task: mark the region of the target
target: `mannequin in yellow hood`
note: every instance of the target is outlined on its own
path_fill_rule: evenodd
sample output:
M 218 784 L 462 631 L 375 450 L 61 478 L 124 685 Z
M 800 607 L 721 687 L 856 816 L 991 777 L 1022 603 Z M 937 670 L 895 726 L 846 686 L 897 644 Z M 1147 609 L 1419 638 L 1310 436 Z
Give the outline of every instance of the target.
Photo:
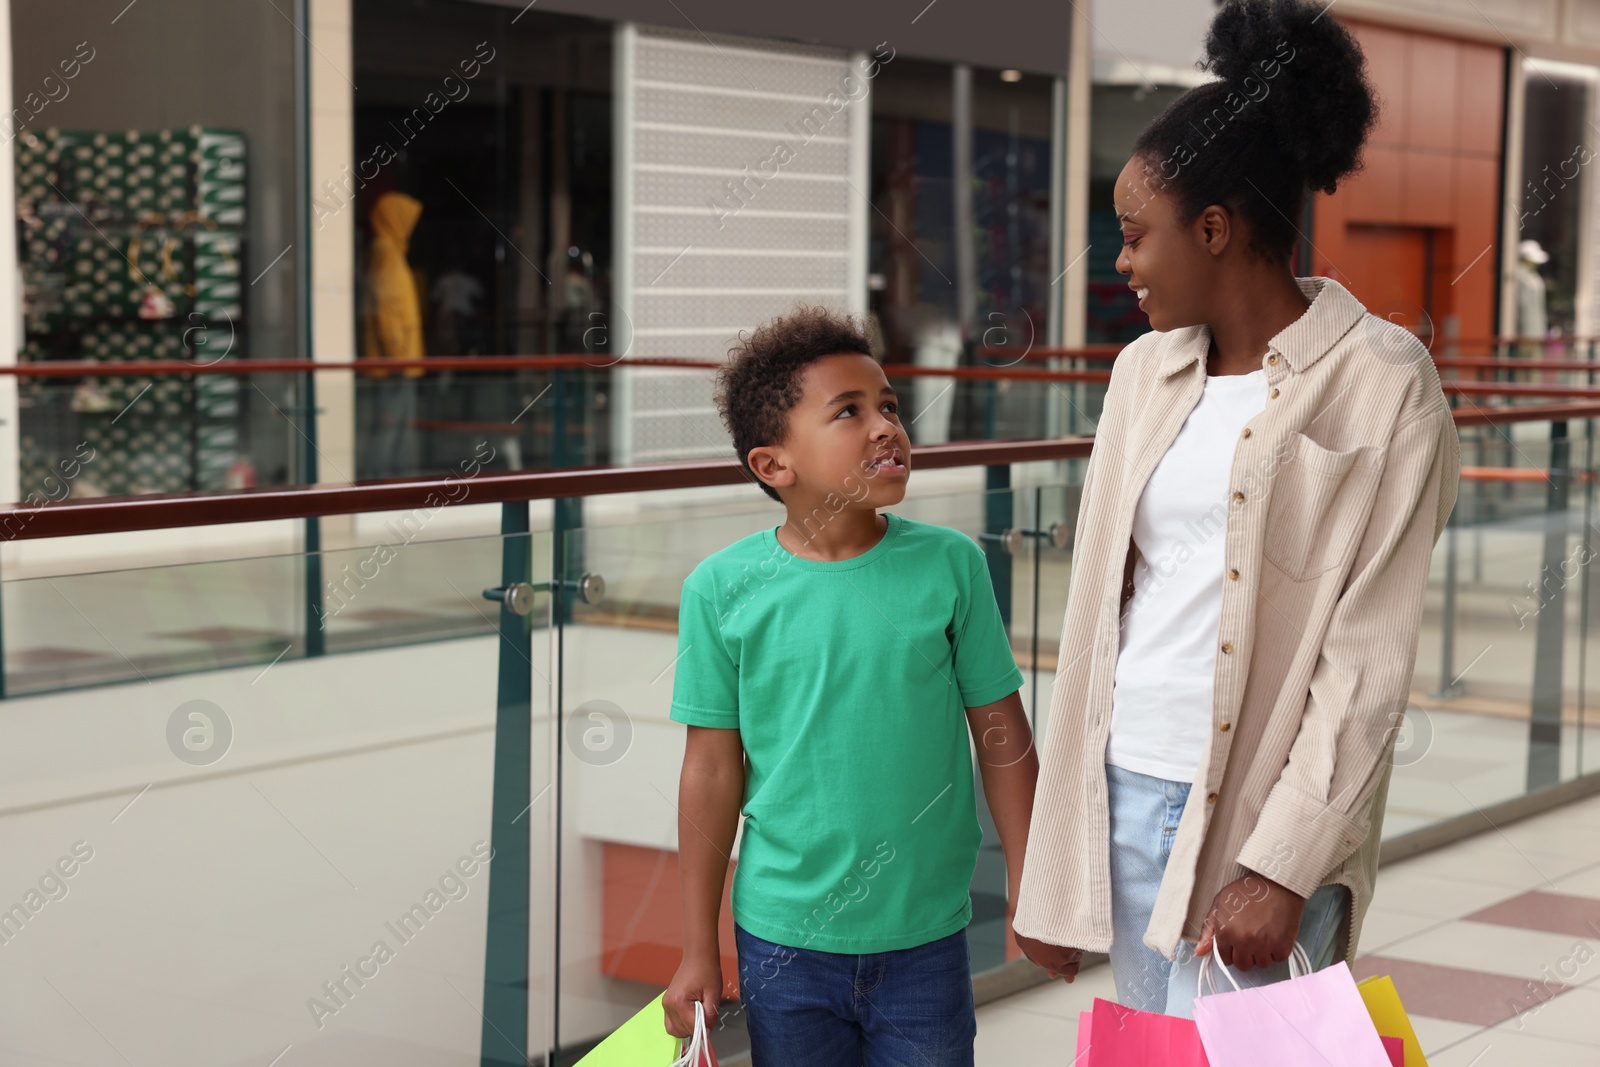
M 421 310 L 413 275 L 406 258 L 409 240 L 422 212 L 422 204 L 410 195 L 388 191 L 380 196 L 371 210 L 370 221 L 373 235 L 369 249 L 363 317 L 362 357 L 412 361 L 422 360 L 424 354 Z M 421 377 L 422 368 L 407 368 L 405 377 Z M 373 376 L 387 378 L 387 371 L 373 371 Z
M 425 356 L 420 302 L 413 274 L 406 257 L 409 240 L 423 209 L 421 202 L 407 194 L 385 191 L 374 203 L 369 218 L 372 229 L 362 306 L 361 357 L 419 363 Z M 417 415 L 420 366 L 405 367 L 400 378 L 391 380 L 389 370 L 366 371 L 368 377 L 382 379 L 369 384 L 365 403 L 359 403 L 358 478 L 384 478 L 413 476 L 419 473 L 418 443 L 413 425 Z

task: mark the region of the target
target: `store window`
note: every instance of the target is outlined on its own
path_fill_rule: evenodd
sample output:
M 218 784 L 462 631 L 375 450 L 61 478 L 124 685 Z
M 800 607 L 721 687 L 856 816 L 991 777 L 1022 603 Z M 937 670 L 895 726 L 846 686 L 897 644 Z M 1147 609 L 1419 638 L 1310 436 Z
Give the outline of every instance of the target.
M 873 212 L 869 250 L 870 306 L 881 328 L 885 362 L 943 368 L 973 362 L 977 346 L 1024 348 L 1045 345 L 1053 290 L 1051 214 L 1052 78 L 1013 70 L 953 66 L 901 57 L 883 67 L 873 85 L 871 171 Z M 917 443 L 986 436 L 986 406 L 976 400 L 981 391 L 932 376 L 913 380 L 908 409 Z
M 1595 104 L 1596 68 L 1529 59 L 1524 66 L 1525 98 L 1523 151 L 1518 230 L 1515 243 L 1505 251 L 1516 296 L 1512 320 L 1503 325 L 1502 333 L 1525 337 L 1569 337 L 1577 333 L 1580 236 L 1585 220 L 1583 171 L 1596 162 L 1591 118 Z
M 295 326 L 303 250 L 296 245 L 295 30 L 271 5 L 221 5 L 194 0 L 135 5 L 110 20 L 103 5 L 80 0 L 11 6 L 13 110 L 0 123 L 14 153 L 19 264 L 24 313 L 21 362 L 162 360 L 196 367 L 227 359 L 302 357 Z M 21 495 L 60 498 L 54 487 L 66 473 L 74 496 L 177 492 L 295 481 L 303 445 L 292 419 L 297 387 L 291 375 L 175 374 L 140 377 L 22 377 L 19 381 Z
M 1116 261 L 1123 243 L 1113 203 L 1115 180 L 1130 157 L 1134 142 L 1146 126 L 1187 89 L 1179 86 L 1094 85 L 1092 99 L 1088 250 L 1084 260 L 1088 271 L 1086 329 L 1086 341 L 1091 344 L 1124 343 L 1150 330 L 1148 319 L 1138 308 L 1136 298 L 1127 286 L 1127 279 L 1116 271 Z
M 486 441 L 495 451 L 491 467 L 515 469 L 608 462 L 607 375 L 599 368 L 568 373 L 572 398 L 557 429 L 549 402 L 529 408 L 553 384 L 550 372 L 424 373 L 430 357 L 608 353 L 612 339 L 608 317 L 612 280 L 612 23 L 453 0 L 355 0 L 354 157 L 367 162 L 354 203 L 360 355 L 416 363 L 387 376 L 365 375 L 356 382 L 358 478 L 449 472 Z M 409 287 L 416 298 L 397 302 L 391 294 Z

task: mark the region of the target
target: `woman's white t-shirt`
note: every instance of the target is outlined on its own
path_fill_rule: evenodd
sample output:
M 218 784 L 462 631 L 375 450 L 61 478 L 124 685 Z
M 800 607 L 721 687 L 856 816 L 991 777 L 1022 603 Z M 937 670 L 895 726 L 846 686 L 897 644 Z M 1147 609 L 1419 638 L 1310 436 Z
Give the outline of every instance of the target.
M 1171 781 L 1192 782 L 1212 727 L 1214 674 L 1226 562 L 1224 554 L 1230 473 L 1236 444 L 1245 425 L 1265 407 L 1267 389 L 1265 368 L 1241 375 L 1207 376 L 1204 393 L 1148 481 L 1136 509 L 1132 533 L 1140 558 L 1134 569 L 1134 592 L 1124 611 L 1113 691 L 1112 721 L 1105 761 L 1114 766 Z

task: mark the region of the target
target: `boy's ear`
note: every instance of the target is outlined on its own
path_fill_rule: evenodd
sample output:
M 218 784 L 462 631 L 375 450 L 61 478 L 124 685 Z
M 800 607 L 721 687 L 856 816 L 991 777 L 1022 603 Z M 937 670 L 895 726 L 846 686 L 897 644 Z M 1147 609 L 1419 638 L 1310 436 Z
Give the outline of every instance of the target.
M 750 450 L 747 457 L 750 468 L 759 479 L 766 484 L 779 489 L 793 486 L 797 479 L 797 473 L 788 464 L 782 448 L 762 446 Z

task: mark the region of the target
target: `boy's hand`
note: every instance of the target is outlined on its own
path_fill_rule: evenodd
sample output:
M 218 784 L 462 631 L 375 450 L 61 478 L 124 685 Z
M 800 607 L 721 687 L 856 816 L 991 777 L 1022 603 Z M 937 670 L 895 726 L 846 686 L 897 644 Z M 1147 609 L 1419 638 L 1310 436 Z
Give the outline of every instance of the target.
M 1077 976 L 1082 956 L 1082 949 L 1058 946 L 1023 936 L 1013 929 L 1013 934 L 1019 947 L 1028 959 L 1047 972 L 1051 978 L 1062 978 L 1070 984 Z
M 693 1034 L 695 1016 L 694 1003 L 698 1000 L 704 1007 L 705 1020 L 708 1030 L 715 1025 L 723 982 L 720 962 L 717 958 L 703 959 L 686 955 L 680 965 L 664 995 L 665 1028 L 671 1036 L 686 1039 Z
M 1215 950 L 1223 962 L 1244 971 L 1287 960 L 1291 953 L 1302 917 L 1305 901 L 1299 894 L 1259 874 L 1252 873 L 1224 887 L 1217 895 L 1199 936 L 1195 950 L 1197 957 Z

